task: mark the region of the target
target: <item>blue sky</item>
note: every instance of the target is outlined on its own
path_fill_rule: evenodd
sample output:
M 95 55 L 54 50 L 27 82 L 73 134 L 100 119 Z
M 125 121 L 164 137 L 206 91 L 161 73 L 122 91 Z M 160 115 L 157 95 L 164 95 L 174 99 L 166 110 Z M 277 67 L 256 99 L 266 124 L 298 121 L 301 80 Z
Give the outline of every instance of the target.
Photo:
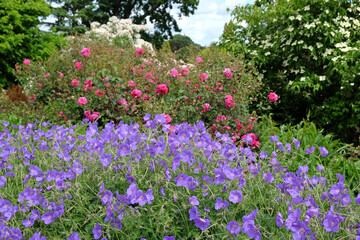
M 211 42 L 217 41 L 223 32 L 224 24 L 230 20 L 230 12 L 225 11 L 228 7 L 231 11 L 233 9 L 238 5 L 244 5 L 247 3 L 252 4 L 254 0 L 200 0 L 198 8 L 193 15 L 179 19 L 177 18 L 178 25 L 182 31 L 180 34 L 188 36 L 195 42 L 203 46 L 209 46 Z M 173 8 L 174 17 L 177 11 Z

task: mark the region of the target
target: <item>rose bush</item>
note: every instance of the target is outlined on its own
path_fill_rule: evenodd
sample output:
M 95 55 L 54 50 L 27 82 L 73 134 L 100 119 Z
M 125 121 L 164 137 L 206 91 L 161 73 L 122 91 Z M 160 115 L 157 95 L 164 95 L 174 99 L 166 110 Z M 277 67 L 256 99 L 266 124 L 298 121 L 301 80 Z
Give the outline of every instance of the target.
M 47 61 L 20 66 L 15 73 L 29 97 L 33 99 L 35 104 L 53 104 L 61 107 L 54 112 L 63 112 L 59 120 L 76 121 L 85 118 L 106 123 L 109 119 L 115 122 L 126 121 L 135 121 L 141 123 L 141 118 L 145 113 L 156 114 L 168 114 L 172 119 L 173 124 L 185 121 L 192 123 L 202 120 L 209 127 L 223 133 L 229 133 L 235 142 L 241 135 L 252 132 L 254 121 L 248 109 L 248 105 L 255 99 L 256 90 L 262 84 L 254 76 L 255 69 L 249 64 L 245 65 L 242 60 L 227 53 L 221 52 L 215 48 L 200 56 L 189 56 L 189 62 L 176 61 L 173 54 L 160 51 L 154 55 L 146 49 L 136 49 L 131 47 L 124 49 L 119 48 L 111 42 L 101 41 L 89 41 L 82 37 L 73 37 L 67 47 L 59 51 Z M 99 113 L 94 116 L 91 112 Z

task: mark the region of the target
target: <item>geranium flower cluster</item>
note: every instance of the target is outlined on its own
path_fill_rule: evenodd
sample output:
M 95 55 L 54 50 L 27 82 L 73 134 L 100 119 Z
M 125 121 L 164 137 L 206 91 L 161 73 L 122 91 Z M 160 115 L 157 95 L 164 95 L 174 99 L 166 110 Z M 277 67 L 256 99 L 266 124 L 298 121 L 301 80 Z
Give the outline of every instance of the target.
M 360 194 L 353 197 L 342 174 L 337 174 L 336 182 L 324 176 L 324 166 L 319 166 L 318 172 L 311 171 L 306 165 L 300 166 L 297 172 L 287 172 L 286 161 L 296 155 L 300 140 L 294 139 L 283 152 L 276 136 L 270 138 L 276 145 L 272 153 L 255 153 L 248 147 L 236 147 L 228 134 L 216 134 L 217 138 L 213 140 L 202 122 L 191 125 L 187 123 L 176 125 L 171 129 L 164 115 L 157 115 L 152 121 L 150 115 L 146 115 L 144 133 L 138 124 L 109 123 L 100 131 L 96 123 L 91 123 L 87 118 L 81 123 L 88 128 L 74 126 L 67 128 L 47 122 L 16 126 L 5 123 L 0 139 L 0 239 L 49 239 L 56 235 L 63 239 L 111 239 L 125 237 L 132 239 L 151 239 L 152 233 L 163 234 L 160 238 L 171 239 L 194 238 L 200 234 L 209 237 L 230 238 L 234 236 L 239 238 L 262 239 L 279 238 L 310 239 L 331 237 L 356 239 L 360 237 Z M 318 158 L 325 153 L 323 146 Z M 157 219 L 158 224 L 153 224 L 151 219 Z M 67 225 L 68 221 L 77 224 Z M 249 137 L 243 141 L 251 141 Z

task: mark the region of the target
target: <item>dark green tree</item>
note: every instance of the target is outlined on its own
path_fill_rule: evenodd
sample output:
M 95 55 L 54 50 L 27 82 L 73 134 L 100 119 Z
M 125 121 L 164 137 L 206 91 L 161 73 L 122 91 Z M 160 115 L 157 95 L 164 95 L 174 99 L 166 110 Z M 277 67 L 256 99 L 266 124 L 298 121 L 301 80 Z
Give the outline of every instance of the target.
M 169 41 L 171 47 L 171 51 L 175 52 L 176 51 L 184 47 L 194 44 L 190 37 L 183 35 L 177 34 L 173 36 Z
M 47 17 L 51 12 L 50 5 L 45 2 L 45 0 L 1 0 L 0 3 L 0 87 L 8 86 L 14 81 L 13 70 L 16 63 L 21 62 L 26 58 L 37 60 L 40 60 L 48 56 L 61 43 L 62 37 L 53 34 L 41 31 L 38 26 L 40 23 L 39 17 Z
M 77 32 L 82 33 L 89 29 L 91 22 L 96 21 L 104 25 L 112 15 L 122 19 L 132 18 L 134 24 L 145 24 L 149 21 L 154 24 L 155 30 L 153 34 L 144 33 L 143 39 L 152 41 L 159 48 L 163 41 L 172 37 L 172 31 L 179 32 L 181 31 L 176 21 L 169 11 L 177 6 L 179 10 L 179 16 L 188 16 L 194 13 L 199 3 L 199 0 L 99 0 L 95 1 L 89 0 L 46 0 L 50 3 L 55 3 L 60 5 L 57 7 L 53 7 L 52 13 L 56 18 L 55 24 L 48 23 L 54 30 L 69 33 Z

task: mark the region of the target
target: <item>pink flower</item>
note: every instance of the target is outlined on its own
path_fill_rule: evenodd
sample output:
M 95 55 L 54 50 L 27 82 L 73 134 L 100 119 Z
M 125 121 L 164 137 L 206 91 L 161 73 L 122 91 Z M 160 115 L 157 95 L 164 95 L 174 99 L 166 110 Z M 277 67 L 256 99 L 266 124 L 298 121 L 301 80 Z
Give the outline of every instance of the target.
M 158 94 L 166 95 L 168 92 L 168 88 L 165 84 L 161 84 L 157 86 L 157 88 L 156 92 L 160 93 Z
M 166 121 L 167 124 L 171 122 L 172 118 L 171 119 L 170 115 L 166 114 L 162 113 L 164 114 L 160 114 L 163 115 L 165 117 Z
M 89 56 L 91 53 L 90 49 L 88 48 L 83 48 L 81 52 L 81 54 L 85 57 Z
M 136 56 L 139 56 L 144 54 L 144 49 L 142 48 L 137 48 L 136 51 Z
M 73 79 L 72 82 L 72 86 L 75 87 L 79 85 L 79 81 L 75 79 Z
M 170 74 L 173 78 L 177 78 L 179 76 L 179 72 L 175 69 L 171 69 L 173 70 L 170 70 Z
M 200 80 L 204 80 L 204 82 L 207 81 L 208 77 L 209 76 L 205 73 L 201 73 L 203 74 L 198 75 L 198 79 Z
M 18 69 L 20 67 L 17 65 L 15 65 L 15 68 Z
M 140 99 L 142 94 L 142 92 L 140 90 L 136 89 L 134 89 L 131 93 L 131 95 L 134 99 L 135 97 L 139 99 Z
M 136 87 L 136 83 L 135 85 L 134 81 L 131 80 L 126 83 L 128 84 L 130 89 L 132 89 Z
M 34 102 L 35 101 L 35 97 L 33 95 L 30 99 L 30 101 Z
M 181 74 L 184 76 L 187 76 L 189 73 L 189 69 L 185 67 L 184 66 L 181 70 Z
M 57 72 L 59 73 L 59 77 L 63 77 L 65 75 L 61 72 Z
M 272 92 L 270 92 L 270 94 L 268 96 L 270 101 L 277 101 L 278 99 L 278 95 L 276 93 Z
M 228 108 L 229 108 L 235 105 L 235 102 L 232 96 L 230 95 L 226 95 L 225 98 L 226 96 L 225 103 L 225 107 Z
M 25 65 L 28 65 L 32 62 L 28 59 L 25 59 L 24 62 Z
M 89 119 L 91 121 L 93 121 L 97 119 L 100 114 L 99 112 L 94 112 L 92 115 L 91 112 L 92 111 L 88 110 L 84 112 L 84 114 L 88 120 Z
M 48 73 L 46 73 L 45 76 L 47 78 L 51 75 Z
M 38 86 L 40 87 L 44 86 L 40 83 L 38 83 Z
M 87 105 L 87 101 L 86 97 L 80 97 L 78 100 L 78 104 L 81 106 L 85 105 L 86 103 Z
M 198 63 L 202 63 L 203 61 L 204 60 L 200 57 L 197 57 L 196 60 Z
M 203 109 L 203 111 L 204 113 L 209 112 L 211 107 L 210 104 L 206 103 L 202 105 Z
M 232 74 L 231 70 L 228 68 L 224 68 L 226 69 L 222 72 L 224 73 L 226 78 L 229 79 L 231 79 L 233 77 Z
M 75 69 L 81 70 L 81 66 L 82 62 L 76 62 L 75 65 Z
M 100 92 L 100 91 L 101 90 L 97 89 L 95 94 L 98 96 L 103 96 L 104 94 L 104 92 Z

